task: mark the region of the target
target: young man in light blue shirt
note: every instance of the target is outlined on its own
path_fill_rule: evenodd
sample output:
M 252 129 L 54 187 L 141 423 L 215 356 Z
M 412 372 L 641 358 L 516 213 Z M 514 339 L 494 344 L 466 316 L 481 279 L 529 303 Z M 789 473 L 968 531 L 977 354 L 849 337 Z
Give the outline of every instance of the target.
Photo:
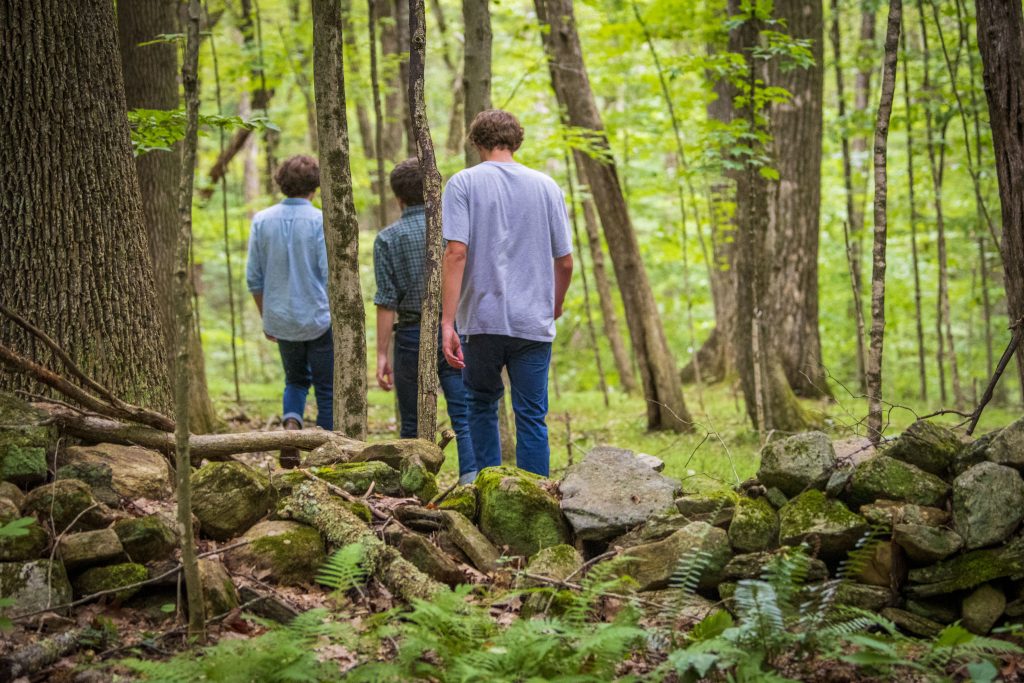
M 449 364 L 462 370 L 468 398 L 469 425 L 477 469 L 501 465 L 497 407 L 503 392 L 502 369 L 507 368 L 516 423 L 516 463 L 521 468 L 547 477 L 550 453 L 546 420 L 548 407 L 547 382 L 556 319 L 560 318 L 573 267 L 571 236 L 563 192 L 549 176 L 517 163 L 512 157 L 523 141 L 523 128 L 512 114 L 501 110 L 486 110 L 476 116 L 467 137 L 477 147 L 482 163 L 453 175 L 443 193 L 443 235 L 448 242 L 443 259 L 442 349 Z
M 285 429 L 303 428 L 305 405 L 310 386 L 314 387 L 317 406 L 317 426 L 329 430 L 333 430 L 333 348 L 330 313 L 327 295 L 327 260 L 322 213 L 310 203 L 320 183 L 318 162 L 311 157 L 301 155 L 286 159 L 275 173 L 275 180 L 286 198 L 281 202 L 256 214 L 253 219 L 249 242 L 247 283 L 262 317 L 265 337 L 278 345 L 285 374 L 282 420 Z M 300 463 L 297 449 L 283 449 L 280 454 L 281 466 L 291 469 Z

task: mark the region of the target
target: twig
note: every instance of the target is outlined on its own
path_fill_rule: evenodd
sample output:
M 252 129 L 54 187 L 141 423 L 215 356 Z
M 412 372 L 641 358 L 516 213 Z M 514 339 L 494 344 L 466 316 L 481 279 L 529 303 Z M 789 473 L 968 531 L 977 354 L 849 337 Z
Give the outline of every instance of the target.
M 617 552 L 613 551 L 607 551 L 588 560 L 581 565 L 581 566 L 565 577 L 564 581 L 569 581 L 595 564 L 605 559 L 615 556 Z
M 1009 327 L 1013 330 L 1013 334 L 986 389 L 978 406 L 970 416 L 970 425 L 966 431 L 967 435 L 972 435 L 981 417 L 983 410 L 992 398 L 995 388 L 1009 361 L 1016 351 L 1024 334 L 1024 316 Z
M 437 495 L 432 499 L 429 502 L 426 506 L 429 510 L 433 505 L 435 507 L 445 500 L 460 484 L 457 478 L 456 481 L 445 490 Z
M 20 621 L 39 614 L 78 606 L 107 595 L 155 583 L 179 572 L 183 569 L 183 565 L 179 562 L 175 567 L 157 576 L 145 580 L 108 589 L 91 594 L 70 602 L 34 611 L 14 617 L 11 621 Z M 250 540 L 243 540 L 236 543 L 196 555 L 196 559 L 201 559 L 206 557 L 223 553 L 229 550 L 249 544 Z
M 450 429 L 447 429 L 442 431 L 440 438 L 438 442 L 438 446 L 442 451 L 456 438 L 456 434 L 454 430 Z

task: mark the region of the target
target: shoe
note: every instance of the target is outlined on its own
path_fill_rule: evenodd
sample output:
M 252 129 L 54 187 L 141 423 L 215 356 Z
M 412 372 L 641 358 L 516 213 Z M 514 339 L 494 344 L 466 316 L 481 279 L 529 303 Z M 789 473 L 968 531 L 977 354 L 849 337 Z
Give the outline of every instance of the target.
M 300 458 L 299 449 L 292 447 L 289 447 L 280 449 L 279 456 L 279 462 L 281 467 L 285 469 L 294 469 L 300 465 Z M 299 421 L 293 418 L 289 418 L 284 421 L 283 426 L 284 430 L 300 430 L 302 426 Z
M 459 478 L 458 484 L 462 485 L 466 485 L 474 483 L 477 477 L 478 473 L 476 470 L 463 474 Z

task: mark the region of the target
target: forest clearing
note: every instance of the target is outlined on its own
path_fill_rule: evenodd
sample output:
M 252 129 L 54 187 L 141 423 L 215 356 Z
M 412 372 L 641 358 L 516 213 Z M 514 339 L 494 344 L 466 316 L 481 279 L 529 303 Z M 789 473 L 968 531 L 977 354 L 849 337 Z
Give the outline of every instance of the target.
M 6 0 L 0 6 L 0 346 L 0 681 L 1022 681 L 1024 676 L 1024 9 L 1017 0 L 296 0 Z

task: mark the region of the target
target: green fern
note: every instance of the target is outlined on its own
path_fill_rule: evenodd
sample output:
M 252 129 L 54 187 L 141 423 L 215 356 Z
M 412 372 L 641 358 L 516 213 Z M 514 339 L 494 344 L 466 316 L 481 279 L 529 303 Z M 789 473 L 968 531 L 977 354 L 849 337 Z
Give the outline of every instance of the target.
M 337 591 L 344 592 L 361 585 L 365 582 L 368 573 L 365 564 L 365 549 L 361 544 L 353 543 L 338 549 L 330 556 L 321 568 L 316 578 L 317 582 Z

